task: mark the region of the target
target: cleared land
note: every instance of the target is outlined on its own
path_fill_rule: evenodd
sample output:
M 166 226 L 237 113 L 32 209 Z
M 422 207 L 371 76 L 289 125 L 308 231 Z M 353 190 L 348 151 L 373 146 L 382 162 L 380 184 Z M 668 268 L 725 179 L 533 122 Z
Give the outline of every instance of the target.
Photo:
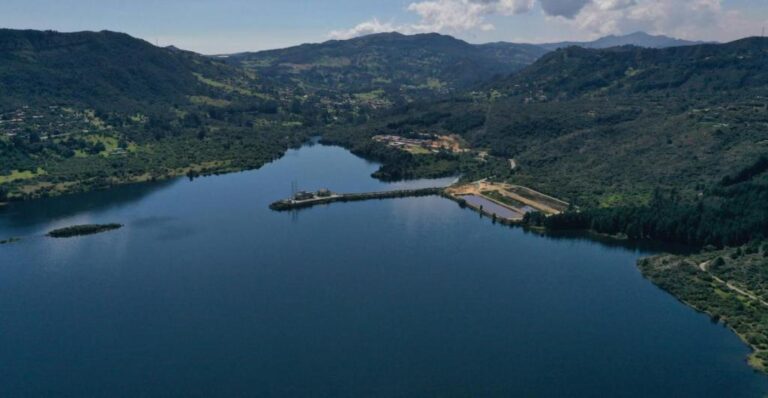
M 395 135 L 378 135 L 371 138 L 374 141 L 382 143 L 392 148 L 399 149 L 415 155 L 425 155 L 443 151 L 451 152 L 457 154 L 471 151 L 465 148 L 465 145 L 460 137 L 456 135 L 440 135 L 424 134 L 416 138 L 408 138 Z
M 560 214 L 569 208 L 569 203 L 531 189 L 526 187 L 504 183 L 491 182 L 484 180 L 448 188 L 446 192 L 451 195 L 458 197 L 470 195 L 481 197 L 519 213 L 521 219 L 524 214 L 533 210 L 549 215 Z

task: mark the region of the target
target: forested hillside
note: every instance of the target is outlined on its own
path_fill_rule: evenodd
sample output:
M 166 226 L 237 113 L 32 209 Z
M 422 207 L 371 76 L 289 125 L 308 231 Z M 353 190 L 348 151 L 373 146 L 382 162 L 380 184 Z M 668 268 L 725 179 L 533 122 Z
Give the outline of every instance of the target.
M 148 180 L 183 174 L 213 173 L 255 167 L 278 156 L 288 145 L 296 145 L 321 128 L 365 122 L 386 110 L 418 100 L 448 95 L 496 76 L 503 76 L 532 62 L 546 52 L 536 46 L 501 43 L 478 46 L 437 34 L 411 36 L 386 34 L 225 58 L 204 56 L 170 47 L 163 49 L 121 33 L 0 30 L 0 193 L 0 200 L 28 198 L 104 187 L 127 182 Z
M 50 31 L 21 31 L 2 29 L 0 33 L 0 105 L 4 110 L 14 109 L 19 106 L 71 104 L 108 111 L 117 110 L 144 110 L 153 107 L 188 103 L 188 96 L 214 94 L 215 90 L 202 82 L 198 75 L 208 79 L 223 80 L 240 78 L 239 71 L 210 59 L 192 53 L 159 48 L 121 33 L 107 32 L 84 32 L 64 34 Z
M 501 43 L 474 45 L 446 36 L 385 34 L 223 58 L 206 57 L 172 48 L 160 48 L 122 34 L 109 32 L 62 33 L 2 30 L 0 34 L 0 108 L 0 184 L 13 198 L 30 197 L 174 175 L 217 172 L 258 166 L 313 133 L 324 132 L 326 141 L 351 147 L 358 153 L 386 162 L 379 177 L 393 179 L 461 173 L 467 178 L 491 177 L 522 183 L 559 196 L 586 209 L 615 208 L 645 208 L 654 202 L 655 192 L 673 192 L 683 206 L 703 197 L 715 204 L 716 183 L 756 163 L 768 148 L 766 100 L 768 93 L 768 40 L 754 38 L 721 45 L 700 45 L 659 49 L 621 47 L 599 50 L 572 47 L 548 53 L 536 46 Z M 443 153 L 433 156 L 417 156 L 392 150 L 370 140 L 376 133 L 409 136 L 422 133 L 456 134 L 480 156 Z
M 591 227 L 605 232 L 693 243 L 739 244 L 766 230 L 762 174 L 727 187 L 719 185 L 723 180 L 755 165 L 768 150 L 768 39 L 753 38 L 722 45 L 703 45 L 662 49 L 628 47 L 594 50 L 573 47 L 553 52 L 519 73 L 488 84 L 470 94 L 445 101 L 410 105 L 393 112 L 389 118 L 360 133 L 353 129 L 333 131 L 327 138 L 357 147 L 360 152 L 375 152 L 361 135 L 369 134 L 407 134 L 411 132 L 458 133 L 474 147 L 485 150 L 492 156 L 482 163 L 468 166 L 456 158 L 453 171 L 461 171 L 470 179 L 484 174 L 526 185 L 560 196 L 585 210 L 573 227 Z M 515 159 L 516 170 L 499 167 L 509 159 Z M 571 221 L 559 223 L 564 228 Z
M 115 184 L 186 174 L 207 173 L 256 167 L 278 156 L 289 146 L 302 142 L 307 133 L 295 130 L 304 120 L 264 89 L 250 73 L 208 57 L 172 48 L 159 48 L 124 34 L 109 32 L 60 33 L 55 32 L 0 30 L 0 199 L 33 197 L 105 187 Z
M 225 58 L 228 63 L 249 69 L 275 89 L 301 98 L 299 106 L 305 109 L 325 104 L 323 111 L 335 112 L 344 107 L 356 110 L 355 115 L 366 115 L 372 110 L 386 109 L 413 101 L 433 98 L 462 90 L 485 81 L 495 76 L 505 76 L 532 63 L 547 51 L 537 46 L 521 44 L 501 43 L 473 45 L 449 36 L 434 34 L 404 35 L 397 33 L 382 33 L 346 40 L 334 40 L 318 44 L 306 44 L 290 48 L 251 53 L 234 54 Z
M 721 90 L 735 90 L 761 88 L 768 83 L 768 72 L 765 68 L 768 57 L 768 40 L 761 38 L 749 38 L 725 44 L 709 44 L 658 49 L 649 49 L 631 46 L 599 50 L 571 47 L 547 54 L 534 65 L 519 74 L 494 83 L 495 87 L 511 95 L 525 95 L 538 100 L 558 100 L 575 98 L 584 96 L 597 97 L 657 92 L 664 95 L 684 94 L 716 101 L 722 97 L 711 97 L 710 94 L 721 94 Z

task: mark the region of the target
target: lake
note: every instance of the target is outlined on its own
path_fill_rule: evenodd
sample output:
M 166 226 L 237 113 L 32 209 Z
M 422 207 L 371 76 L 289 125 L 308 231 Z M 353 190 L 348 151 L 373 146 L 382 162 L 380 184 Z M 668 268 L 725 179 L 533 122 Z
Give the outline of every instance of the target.
M 744 397 L 768 394 L 768 379 L 752 371 L 744 362 L 749 350 L 732 332 L 687 307 L 644 279 L 635 265 L 637 259 L 657 249 L 606 244 L 579 237 L 544 237 L 516 228 L 502 227 L 447 199 L 432 197 L 331 204 L 293 213 L 271 212 L 268 203 L 289 196 L 293 180 L 304 190 L 327 188 L 337 192 L 357 192 L 450 184 L 451 179 L 385 185 L 369 177 L 377 167 L 340 148 L 316 145 L 289 151 L 285 157 L 256 171 L 116 188 L 112 190 L 11 205 L 0 210 L 0 238 L 22 236 L 22 242 L 0 246 L 0 396 L 182 396 L 351 397 L 432 396 L 645 397 L 649 396 Z M 123 229 L 98 235 L 59 240 L 42 236 L 52 229 L 77 223 L 125 223 Z

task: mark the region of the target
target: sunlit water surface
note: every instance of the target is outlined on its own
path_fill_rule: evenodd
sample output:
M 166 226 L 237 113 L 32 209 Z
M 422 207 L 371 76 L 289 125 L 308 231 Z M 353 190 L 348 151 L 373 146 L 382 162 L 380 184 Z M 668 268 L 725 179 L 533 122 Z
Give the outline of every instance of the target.
M 450 183 L 450 179 L 385 185 L 369 177 L 377 166 L 336 147 L 308 146 L 256 171 L 206 178 L 117 188 L 113 190 L 13 205 L 0 211 L 0 237 L 22 236 L 22 242 L 0 246 L 0 396 L 275 396 L 584 396 L 656 396 L 729 397 L 758 396 L 768 391 L 768 382 L 745 364 L 748 349 L 734 334 L 680 303 L 642 278 L 634 262 L 651 251 L 607 245 L 584 239 L 554 239 L 496 225 L 446 199 L 431 197 L 334 204 L 295 213 L 270 212 L 268 203 L 289 196 L 292 180 L 304 189 L 329 188 L 338 192 L 356 192 Z M 99 235 L 61 240 L 42 237 L 50 229 L 74 224 L 124 222 L 124 229 Z

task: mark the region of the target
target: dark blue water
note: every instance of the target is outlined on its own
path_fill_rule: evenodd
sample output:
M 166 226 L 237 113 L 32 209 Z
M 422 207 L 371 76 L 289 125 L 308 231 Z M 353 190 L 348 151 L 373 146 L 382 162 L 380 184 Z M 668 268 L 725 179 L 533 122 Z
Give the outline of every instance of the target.
M 22 243 L 0 246 L 0 396 L 275 396 L 639 396 L 744 397 L 768 393 L 768 383 L 743 362 L 749 350 L 732 333 L 681 304 L 642 278 L 634 263 L 645 252 L 578 239 L 552 239 L 497 225 L 447 200 L 435 197 L 334 204 L 292 214 L 270 212 L 266 205 L 289 194 L 292 179 L 306 189 L 325 187 L 340 192 L 391 188 L 368 177 L 376 167 L 337 148 L 316 146 L 290 152 L 285 158 L 258 171 L 143 186 L 15 205 L 0 211 L 0 237 L 24 236 Z M 123 222 L 124 230 L 60 241 L 40 236 L 51 228 L 89 222 Z

